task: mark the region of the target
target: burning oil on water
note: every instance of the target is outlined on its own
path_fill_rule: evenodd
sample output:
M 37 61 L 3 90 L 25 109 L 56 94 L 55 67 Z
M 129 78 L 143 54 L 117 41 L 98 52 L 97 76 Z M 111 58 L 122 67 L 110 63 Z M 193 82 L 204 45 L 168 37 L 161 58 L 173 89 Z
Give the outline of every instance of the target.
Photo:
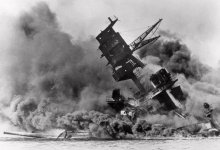
M 63 131 L 57 135 L 58 139 L 62 138 L 69 139 L 80 133 L 88 133 L 87 136 L 91 137 L 113 139 L 160 137 L 198 137 L 219 136 L 219 97 L 220 93 L 218 72 L 214 71 L 191 56 L 189 49 L 180 41 L 175 39 L 169 40 L 159 39 L 160 36 L 148 36 L 155 32 L 162 20 L 161 18 L 153 25 L 149 28 L 129 45 L 124 40 L 122 36 L 112 28 L 118 19 L 113 20 L 109 17 L 110 23 L 96 38 L 92 37 L 86 41 L 74 41 L 69 34 L 63 32 L 58 23 L 56 16 L 45 3 L 40 3 L 29 12 L 24 13 L 17 21 L 14 32 L 12 43 L 5 55 L 10 61 L 3 66 L 4 74 L 2 74 L 4 81 L 0 81 L 7 89 L 0 105 L 0 114 L 4 121 L 7 122 L 25 132 L 38 133 L 43 133 L 52 129 L 62 129 Z M 107 64 L 105 59 L 98 59 L 98 55 L 107 59 Z M 165 31 L 159 31 L 163 37 Z M 16 133 L 4 132 L 7 134 L 14 134 Z

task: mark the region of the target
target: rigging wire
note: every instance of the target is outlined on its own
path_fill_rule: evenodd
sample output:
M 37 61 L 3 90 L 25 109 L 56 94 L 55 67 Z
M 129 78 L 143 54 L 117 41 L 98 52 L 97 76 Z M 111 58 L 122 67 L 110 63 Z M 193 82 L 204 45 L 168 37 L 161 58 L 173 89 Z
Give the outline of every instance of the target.
M 142 26 L 144 27 L 135 28 L 123 31 L 119 32 L 120 33 L 124 33 L 128 32 L 137 31 L 143 29 L 149 28 L 151 26 L 145 27 L 147 26 Z
M 155 33 L 158 29 L 160 25 L 161 21 L 156 27 L 155 29 L 152 33 L 150 37 L 151 38 Z

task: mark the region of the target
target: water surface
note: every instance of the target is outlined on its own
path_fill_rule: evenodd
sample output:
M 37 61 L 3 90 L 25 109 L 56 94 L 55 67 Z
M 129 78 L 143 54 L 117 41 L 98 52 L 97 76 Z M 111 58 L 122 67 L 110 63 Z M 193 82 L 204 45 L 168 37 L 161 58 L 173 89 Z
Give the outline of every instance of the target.
M 17 138 L 1 138 L 0 141 L 0 150 L 94 150 L 149 150 L 220 150 L 220 139 L 191 139 L 185 140 L 187 139 L 165 140 L 110 140 L 83 140 L 57 141 L 53 139 L 49 139 L 41 140 L 37 139 Z

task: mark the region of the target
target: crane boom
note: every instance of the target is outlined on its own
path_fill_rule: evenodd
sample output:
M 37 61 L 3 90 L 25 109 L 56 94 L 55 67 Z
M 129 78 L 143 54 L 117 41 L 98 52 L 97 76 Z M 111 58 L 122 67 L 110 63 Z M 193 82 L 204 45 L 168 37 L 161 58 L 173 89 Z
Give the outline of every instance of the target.
M 153 29 L 158 26 L 158 25 L 162 20 L 163 19 L 159 19 L 156 23 L 149 28 L 137 38 L 129 45 L 131 48 L 131 49 L 133 52 L 138 49 L 147 44 L 149 44 L 145 42 L 145 44 L 142 43 L 142 42 L 145 38 L 146 36 L 150 34 Z M 156 37 L 151 39 L 155 39 L 154 40 L 159 38 L 159 36 Z M 149 39 L 148 39 L 148 40 L 152 41 Z

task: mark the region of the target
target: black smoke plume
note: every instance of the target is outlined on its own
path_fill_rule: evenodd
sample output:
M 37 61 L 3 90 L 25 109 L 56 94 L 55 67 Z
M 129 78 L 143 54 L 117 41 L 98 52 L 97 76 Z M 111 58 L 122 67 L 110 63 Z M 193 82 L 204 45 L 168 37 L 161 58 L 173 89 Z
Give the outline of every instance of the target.
M 110 94 L 112 89 L 118 87 L 122 87 L 125 94 L 129 95 L 133 94 L 129 89 L 134 86 L 129 82 L 124 82 L 120 84 L 116 84 L 113 80 L 110 70 L 105 67 L 106 61 L 99 59 L 100 53 L 96 51 L 98 44 L 93 37 L 85 41 L 74 39 L 68 34 L 62 31 L 57 21 L 56 16 L 45 3 L 40 3 L 29 11 L 22 14 L 14 27 L 13 38 L 6 54 L 7 64 L 4 69 L 6 74 L 5 79 L 8 90 L 1 100 L 0 107 L 0 116 L 6 120 L 8 119 L 14 125 L 29 131 L 44 130 L 52 128 L 63 128 L 72 130 L 81 129 L 89 130 L 96 136 L 122 137 L 130 134 L 161 135 L 174 135 L 173 129 L 183 125 L 193 124 L 198 122 L 193 118 L 188 121 L 181 121 L 173 115 L 166 116 L 157 114 L 148 116 L 134 123 L 121 116 L 114 116 L 112 110 L 109 110 L 105 102 L 106 96 Z M 212 102 L 216 110 L 220 111 L 220 103 L 217 101 L 220 94 L 218 78 L 215 71 L 212 71 L 192 56 L 188 47 L 177 40 L 161 40 L 150 46 L 144 48 L 139 51 L 140 58 L 148 64 L 145 68 L 142 77 L 142 81 L 149 92 L 152 88 L 149 82 L 149 76 L 162 66 L 165 67 L 174 74 L 179 74 L 179 82 L 187 96 L 186 111 L 196 116 L 202 116 L 201 106 L 203 102 L 207 101 Z M 158 123 L 166 126 L 157 126 Z M 166 127 L 171 126 L 171 128 Z
M 98 45 L 93 37 L 86 41 L 73 41 L 70 35 L 61 31 L 56 19 L 56 15 L 52 13 L 48 6 L 44 3 L 40 3 L 28 12 L 23 13 L 17 21 L 15 28 L 14 38 L 10 47 L 7 51 L 7 56 L 9 63 L 6 70 L 8 79 L 10 81 L 8 86 L 11 88 L 9 99 L 3 100 L 2 113 L 10 119 L 14 125 L 17 125 L 26 130 L 42 130 L 57 126 L 56 119 L 61 116 L 78 110 L 95 110 L 104 112 L 107 111 L 105 101 L 106 97 L 115 86 L 115 84 L 111 76 L 111 71 L 106 68 L 104 60 L 99 60 L 99 54 L 96 50 Z
M 182 74 L 184 74 L 186 78 L 192 78 L 190 79 L 200 80 L 202 76 L 208 72 L 209 68 L 203 64 L 197 59 L 193 57 L 190 51 L 187 47 L 187 46 L 183 44 L 178 40 L 161 40 L 148 47 L 145 47 L 140 50 L 138 54 L 139 54 L 140 58 L 144 58 L 150 55 L 155 57 L 159 59 L 158 64 L 158 65 L 162 66 L 166 68 L 170 71 L 175 74 L 177 73 Z

